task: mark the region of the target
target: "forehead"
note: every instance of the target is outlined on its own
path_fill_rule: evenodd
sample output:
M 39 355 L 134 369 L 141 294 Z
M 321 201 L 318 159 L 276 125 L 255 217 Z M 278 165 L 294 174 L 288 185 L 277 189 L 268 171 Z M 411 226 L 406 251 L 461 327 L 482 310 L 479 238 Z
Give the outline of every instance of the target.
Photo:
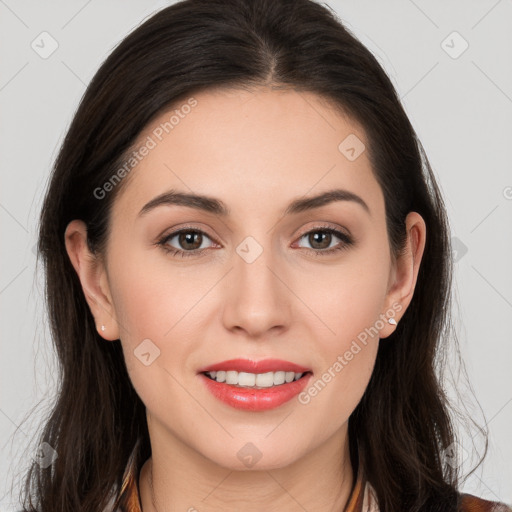
M 155 117 L 142 131 L 133 147 L 138 154 L 115 208 L 123 210 L 125 215 L 132 216 L 135 207 L 141 208 L 145 202 L 171 188 L 222 198 L 232 207 L 270 203 L 281 206 L 290 199 L 341 186 L 363 196 L 367 202 L 382 203 L 380 189 L 373 175 L 367 152 L 368 142 L 362 127 L 325 99 L 311 92 L 261 87 L 252 90 L 222 89 L 204 91 L 184 99 Z

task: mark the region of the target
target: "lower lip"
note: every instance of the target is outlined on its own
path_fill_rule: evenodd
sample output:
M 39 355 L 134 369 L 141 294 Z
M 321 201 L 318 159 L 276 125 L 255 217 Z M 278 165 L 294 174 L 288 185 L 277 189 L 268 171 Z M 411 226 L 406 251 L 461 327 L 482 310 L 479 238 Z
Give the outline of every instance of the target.
M 309 373 L 298 380 L 268 388 L 259 389 L 240 387 L 224 383 L 220 383 L 210 378 L 203 374 L 199 374 L 210 392 L 218 399 L 227 404 L 235 408 L 250 411 L 261 411 L 273 409 L 291 400 L 305 388 L 312 375 L 313 374 Z

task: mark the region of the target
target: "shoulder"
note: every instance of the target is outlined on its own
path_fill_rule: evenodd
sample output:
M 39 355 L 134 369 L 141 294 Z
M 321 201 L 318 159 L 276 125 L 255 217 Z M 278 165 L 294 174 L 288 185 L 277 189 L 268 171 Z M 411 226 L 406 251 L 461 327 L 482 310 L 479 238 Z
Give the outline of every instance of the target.
M 460 496 L 460 503 L 459 512 L 512 512 L 512 507 L 503 503 L 493 501 L 489 501 L 475 496 L 470 494 L 462 493 Z

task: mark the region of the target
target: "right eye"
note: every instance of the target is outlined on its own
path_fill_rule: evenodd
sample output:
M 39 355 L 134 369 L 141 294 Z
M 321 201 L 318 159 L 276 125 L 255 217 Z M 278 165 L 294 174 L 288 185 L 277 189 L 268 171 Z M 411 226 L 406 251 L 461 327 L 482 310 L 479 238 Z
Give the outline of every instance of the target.
M 187 257 L 202 254 L 207 247 L 202 246 L 205 238 L 212 240 L 205 232 L 197 229 L 183 228 L 181 229 L 166 235 L 157 242 L 166 252 L 176 256 Z M 170 242 L 175 238 L 176 238 L 177 247 Z

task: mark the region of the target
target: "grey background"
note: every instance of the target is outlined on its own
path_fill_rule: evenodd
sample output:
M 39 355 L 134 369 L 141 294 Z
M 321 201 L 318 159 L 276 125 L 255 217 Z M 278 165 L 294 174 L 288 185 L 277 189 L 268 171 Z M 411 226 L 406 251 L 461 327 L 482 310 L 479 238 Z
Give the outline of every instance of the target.
M 328 1 L 356 36 L 375 54 L 395 84 L 409 116 L 427 152 L 446 201 L 456 247 L 455 302 L 454 314 L 456 330 L 469 378 L 490 430 L 490 451 L 483 465 L 464 483 L 463 490 L 490 499 L 512 502 L 512 371 L 512 338 L 510 324 L 512 315 L 512 0 L 450 1 L 403 0 L 389 1 Z M 149 15 L 170 3 L 138 0 L 70 1 L 0 0 L 0 120 L 1 187 L 0 192 L 1 259 L 0 292 L 1 315 L 0 402 L 0 512 L 16 510 L 17 482 L 36 447 L 38 419 L 50 409 L 56 384 L 53 355 L 43 308 L 42 272 L 36 273 L 35 245 L 37 218 L 51 165 L 85 87 L 117 42 Z M 465 467 L 476 460 L 472 446 L 481 447 L 481 437 L 477 431 L 460 433 Z M 464 396 L 468 395 L 468 411 L 480 424 L 485 421 L 456 368 L 451 379 Z M 55 52 L 44 59 L 30 45 L 40 44 L 43 30 L 59 44 Z M 469 46 L 459 57 L 466 40 Z M 45 49 L 50 48 L 50 39 L 46 38 Z

